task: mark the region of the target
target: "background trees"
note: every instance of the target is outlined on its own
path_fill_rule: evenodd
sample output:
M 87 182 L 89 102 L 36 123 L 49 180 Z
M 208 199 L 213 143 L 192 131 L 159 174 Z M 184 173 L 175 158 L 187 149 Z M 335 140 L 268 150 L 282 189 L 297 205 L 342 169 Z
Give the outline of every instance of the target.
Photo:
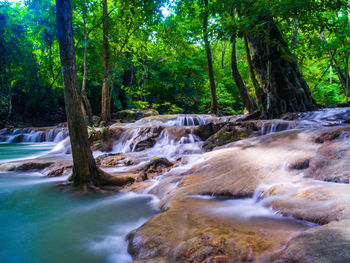
M 347 85 L 350 28 L 346 2 L 336 0 L 326 1 L 310 0 L 270 1 L 258 0 L 251 3 L 247 0 L 227 1 L 222 0 L 210 1 L 206 10 L 204 0 L 186 1 L 173 1 L 108 0 L 108 16 L 109 68 L 106 77 L 103 65 L 103 9 L 102 0 L 84 0 L 73 0 L 73 27 L 76 46 L 78 81 L 82 82 L 84 74 L 84 52 L 85 56 L 85 89 L 94 115 L 100 116 L 103 79 L 109 85 L 111 93 L 110 100 L 112 113 L 125 108 L 142 108 L 155 107 L 162 113 L 208 113 L 211 107 L 211 93 L 206 52 L 203 36 L 203 16 L 208 10 L 207 37 L 211 50 L 213 72 L 219 114 L 229 114 L 242 112 L 245 106 L 236 83 L 231 74 L 231 39 L 235 36 L 237 69 L 245 86 L 253 100 L 263 106 L 261 100 L 266 101 L 263 91 L 264 83 L 251 77 L 257 72 L 249 70 L 246 50 L 245 41 L 259 33 L 257 29 L 265 22 L 259 18 L 265 12 L 269 12 L 285 43 L 285 47 L 276 46 L 287 61 L 293 59 L 309 87 L 313 98 L 320 104 L 328 105 L 346 102 L 349 89 Z M 64 120 L 63 91 L 55 26 L 54 0 L 26 0 L 22 3 L 0 2 L 0 113 L 2 121 L 31 122 L 38 125 L 46 125 Z M 231 11 L 234 6 L 239 11 L 232 20 Z M 241 10 L 246 2 L 253 13 Z M 84 29 L 84 19 L 89 38 L 85 42 Z

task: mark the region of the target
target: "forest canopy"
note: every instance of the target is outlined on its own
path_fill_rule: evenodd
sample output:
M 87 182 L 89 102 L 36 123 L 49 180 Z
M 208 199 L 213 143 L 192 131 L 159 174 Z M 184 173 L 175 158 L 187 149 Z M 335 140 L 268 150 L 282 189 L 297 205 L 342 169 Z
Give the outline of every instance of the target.
M 101 116 L 101 106 L 102 86 L 106 83 L 109 91 L 110 113 L 133 108 L 141 109 L 152 108 L 162 113 L 206 113 L 212 110 L 213 83 L 216 91 L 218 115 L 242 113 L 247 105 L 241 92 L 242 85 L 246 88 L 252 101 L 268 112 L 269 102 L 259 103 L 264 98 L 257 93 L 267 85 L 261 71 L 257 70 L 254 55 L 260 44 L 255 39 L 264 39 L 263 33 L 267 30 L 276 31 L 275 37 L 265 41 L 273 47 L 270 52 L 280 53 L 282 64 L 290 60 L 292 67 L 297 67 L 310 90 L 315 104 L 334 105 L 347 102 L 349 79 L 348 67 L 350 28 L 350 15 L 345 1 L 331 0 L 326 1 L 314 0 L 239 0 L 235 1 L 219 0 L 186 0 L 182 1 L 168 0 L 109 0 L 105 7 L 102 0 L 72 0 L 73 12 L 73 25 L 78 79 L 81 84 L 85 78 L 85 90 L 93 115 Z M 56 34 L 56 21 L 55 0 L 34 0 L 12 1 L 0 1 L 0 115 L 1 125 L 13 122 L 30 122 L 36 125 L 45 125 L 65 120 L 63 89 L 58 41 Z M 252 56 L 255 70 L 249 68 L 249 56 Z M 237 68 L 232 67 L 233 50 Z M 209 67 L 208 47 L 210 51 L 212 65 Z M 208 72 L 208 67 L 212 68 L 212 80 Z M 268 62 L 265 69 L 270 67 Z

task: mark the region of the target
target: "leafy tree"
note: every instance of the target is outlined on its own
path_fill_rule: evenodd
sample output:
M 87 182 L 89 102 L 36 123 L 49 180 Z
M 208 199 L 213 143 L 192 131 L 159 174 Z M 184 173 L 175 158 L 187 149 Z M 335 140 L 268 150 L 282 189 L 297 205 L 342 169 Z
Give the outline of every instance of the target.
M 73 159 L 73 175 L 72 173 L 73 186 L 77 186 L 86 188 L 107 185 L 121 185 L 126 183 L 130 180 L 123 178 L 113 177 L 98 168 L 93 157 L 88 140 L 88 135 L 83 108 L 75 105 L 81 105 L 81 95 L 77 76 L 72 21 L 72 17 L 71 0 L 56 0 L 57 18 L 57 34 L 59 42 L 62 71 L 64 86 L 64 95 L 67 114 L 68 125 Z

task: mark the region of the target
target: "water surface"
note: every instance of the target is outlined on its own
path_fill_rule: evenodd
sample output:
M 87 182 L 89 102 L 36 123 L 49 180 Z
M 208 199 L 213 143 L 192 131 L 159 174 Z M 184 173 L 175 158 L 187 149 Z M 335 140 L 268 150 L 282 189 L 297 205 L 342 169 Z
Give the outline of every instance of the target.
M 149 195 L 137 195 L 132 193 L 104 195 L 86 195 L 58 190 L 54 185 L 67 178 L 47 178 L 39 173 L 25 172 L 8 172 L 0 174 L 0 262 L 122 262 L 131 262 L 131 258 L 127 251 L 127 244 L 125 240 L 127 233 L 141 225 L 158 212 L 152 205 L 153 197 Z M 46 151 L 51 148 L 44 145 L 37 147 L 33 144 L 22 144 L 12 145 L 0 144 L 0 159 L 7 160 L 11 158 L 16 159 Z

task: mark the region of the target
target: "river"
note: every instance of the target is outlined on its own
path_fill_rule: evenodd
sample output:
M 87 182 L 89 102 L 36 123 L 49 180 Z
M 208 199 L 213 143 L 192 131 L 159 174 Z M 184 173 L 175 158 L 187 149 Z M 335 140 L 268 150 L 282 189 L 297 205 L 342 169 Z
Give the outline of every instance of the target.
M 127 252 L 126 234 L 141 225 L 158 212 L 152 205 L 153 197 L 146 195 L 139 195 L 132 193 L 107 195 L 83 195 L 57 190 L 52 186 L 67 178 L 48 178 L 37 172 L 2 172 L 0 178 L 0 262 L 121 262 L 131 262 L 131 258 Z M 37 155 L 51 149 L 53 144 L 39 143 L 27 144 L 0 144 L 0 162 Z

